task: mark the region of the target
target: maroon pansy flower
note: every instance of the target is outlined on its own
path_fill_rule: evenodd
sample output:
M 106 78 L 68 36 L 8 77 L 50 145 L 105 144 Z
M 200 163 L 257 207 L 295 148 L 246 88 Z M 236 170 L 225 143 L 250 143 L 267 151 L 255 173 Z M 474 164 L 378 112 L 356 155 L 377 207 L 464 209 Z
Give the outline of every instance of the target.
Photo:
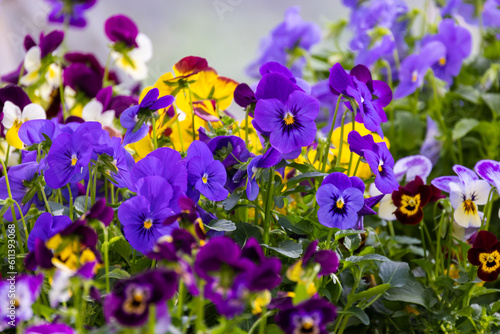
M 483 230 L 478 232 L 473 244 L 473 246 L 468 252 L 468 259 L 470 263 L 478 267 L 477 274 L 480 279 L 488 282 L 495 281 L 500 273 L 500 243 L 494 234 Z

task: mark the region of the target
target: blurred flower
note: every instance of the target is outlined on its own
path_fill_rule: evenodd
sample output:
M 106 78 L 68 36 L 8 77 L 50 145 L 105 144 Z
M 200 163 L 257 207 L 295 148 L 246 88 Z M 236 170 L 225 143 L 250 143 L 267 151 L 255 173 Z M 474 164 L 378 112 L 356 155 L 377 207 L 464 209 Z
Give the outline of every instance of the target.
M 72 26 L 81 28 L 86 26 L 86 20 L 84 17 L 84 12 L 94 6 L 97 0 L 46 0 L 52 7 L 52 11 L 49 15 L 48 20 L 54 23 L 61 23 L 68 24 Z
M 472 247 L 468 252 L 468 260 L 473 265 L 478 266 L 477 275 L 481 280 L 489 282 L 495 281 L 500 273 L 500 243 L 494 234 L 483 230 L 478 232 Z
M 478 210 L 478 205 L 483 205 L 487 203 L 490 189 L 488 182 L 479 179 L 475 172 L 465 167 L 456 164 L 453 169 L 458 176 L 444 176 L 436 178 L 432 181 L 432 185 L 441 190 L 450 193 L 450 201 L 454 209 L 454 219 L 461 227 L 481 227 L 481 219 Z
M 122 44 L 129 48 L 134 48 L 138 47 L 136 40 L 139 32 L 137 27 L 134 21 L 130 18 L 122 14 L 118 14 L 120 15 L 115 15 L 108 18 L 105 23 L 105 31 L 106 35 L 112 42 L 117 43 L 124 43 Z
M 500 0 L 487 0 L 484 4 L 483 12 L 484 24 L 486 26 L 496 27 L 496 28 L 500 27 Z
M 139 33 L 135 39 L 136 45 L 138 46 L 131 50 L 122 50 L 119 52 L 113 51 L 111 54 L 112 59 L 114 60 L 116 65 L 126 73 L 133 79 L 138 81 L 146 79 L 148 74 L 148 69 L 146 64 L 152 57 L 153 53 L 152 46 L 152 42 L 149 37 L 142 33 Z
M 328 332 L 326 326 L 334 320 L 336 316 L 336 310 L 334 305 L 324 299 L 318 298 L 313 298 L 294 306 L 292 305 L 287 308 L 281 310 L 275 317 L 275 321 L 286 334 L 307 333 L 327 334 Z
M 436 63 L 432 65 L 432 69 L 437 77 L 445 81 L 450 85 L 453 83 L 453 77 L 457 76 L 460 72 L 464 59 L 468 57 L 472 50 L 472 37 L 469 31 L 465 28 L 457 25 L 453 19 L 444 19 L 439 26 L 438 34 L 426 37 L 423 41 L 424 48 L 427 43 L 435 41 L 439 41 L 445 46 L 446 50 L 445 54 Z
M 425 75 L 429 68 L 441 59 L 446 57 L 446 46 L 441 42 L 436 40 L 428 43 L 421 50 L 419 54 L 412 54 L 405 58 L 401 65 L 399 75 L 400 82 L 394 94 L 394 99 L 401 99 L 415 92 L 423 84 Z
M 33 103 L 26 105 L 21 112 L 21 108 L 9 101 L 6 101 L 3 107 L 3 116 L 2 123 L 3 127 L 7 130 L 6 135 L 7 142 L 12 146 L 22 150 L 23 144 L 19 137 L 18 133 L 20 128 L 23 123 L 30 120 L 39 119 L 45 119 L 46 115 L 45 111 L 40 105 Z
M 177 276 L 174 272 L 161 269 L 157 269 L 153 271 L 149 271 L 130 279 L 118 281 L 113 287 L 112 291 L 105 299 L 103 308 L 106 322 L 116 321 L 123 326 L 132 327 L 139 327 L 145 325 L 149 318 L 150 306 L 155 304 L 155 332 L 163 332 L 167 331 L 169 323 L 169 316 L 166 301 L 174 296 L 177 286 Z
M 53 216 L 50 212 L 45 212 L 40 215 L 36 221 L 34 226 L 29 235 L 27 243 L 29 251 L 31 252 L 35 251 L 35 246 L 36 240 L 40 240 L 44 242 L 48 240 L 60 232 L 73 222 L 71 220 L 68 216 Z
M 28 334 L 52 334 L 56 333 L 61 334 L 74 334 L 75 332 L 70 326 L 63 324 L 45 324 L 41 325 L 36 325 L 26 328 L 25 333 Z
M 291 65 L 291 69 L 295 76 L 301 76 L 302 70 L 305 64 L 305 59 L 303 55 L 295 58 L 288 52 L 308 52 L 310 48 L 321 40 L 321 30 L 319 26 L 311 22 L 303 21 L 299 14 L 300 10 L 300 6 L 294 6 L 287 9 L 284 21 L 277 26 L 272 30 L 270 35 L 264 38 L 260 41 L 259 54 L 256 60 L 249 64 L 246 70 L 247 74 L 257 79 L 259 75 L 257 69 L 263 64 L 270 61 L 275 61 L 285 66 L 291 59 L 295 60 Z
M 400 159 L 395 163 L 393 168 L 395 176 L 400 183 L 404 178 L 408 182 L 415 180 L 419 176 L 425 184 L 427 178 L 430 174 L 432 169 L 432 164 L 430 160 L 425 156 L 421 155 L 414 155 L 406 157 Z
M 11 327 L 15 327 L 19 322 L 31 320 L 34 316 L 32 307 L 38 298 L 41 291 L 43 280 L 43 274 L 39 274 L 35 276 L 21 275 L 23 276 L 9 276 L 10 278 L 2 280 L 0 283 L 0 330 L 6 330 Z

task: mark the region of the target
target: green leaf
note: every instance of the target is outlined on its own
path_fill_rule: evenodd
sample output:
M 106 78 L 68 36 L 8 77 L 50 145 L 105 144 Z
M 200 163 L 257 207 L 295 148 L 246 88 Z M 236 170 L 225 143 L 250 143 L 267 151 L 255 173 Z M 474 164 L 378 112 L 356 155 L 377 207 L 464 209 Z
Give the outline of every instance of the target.
M 399 301 L 416 304 L 423 306 L 427 308 L 431 307 L 437 301 L 432 295 L 432 291 L 428 289 L 424 288 L 424 286 L 413 278 L 407 280 L 406 284 L 402 287 L 395 287 L 390 289 L 386 292 L 385 299 L 392 301 Z
M 294 258 L 298 258 L 302 253 L 302 245 L 295 242 L 291 240 L 286 240 L 280 243 L 279 243 L 277 247 L 273 247 L 263 244 L 262 245 L 262 246 L 273 250 L 287 257 Z
M 491 109 L 491 111 L 497 115 L 500 115 L 500 94 L 496 93 L 486 93 L 481 96 L 486 105 Z
M 360 320 L 364 325 L 368 325 L 370 324 L 370 320 L 367 314 L 361 309 L 357 307 L 350 307 L 349 309 L 337 312 L 340 314 L 345 314 L 349 315 L 354 316 Z
M 369 255 L 359 256 L 351 256 L 345 259 L 344 261 L 346 262 L 357 263 L 365 261 L 390 261 L 387 257 L 377 254 L 367 254 Z
M 298 235 L 308 235 L 313 233 L 314 232 L 314 228 L 312 223 L 306 220 L 302 220 L 297 223 L 296 223 L 288 217 L 287 216 L 279 215 L 279 217 L 278 224 L 283 227 L 283 228 L 292 232 Z
M 359 247 L 361 243 L 362 239 L 359 233 L 354 235 L 350 235 L 345 237 L 343 243 L 344 245 L 351 253 Z
M 276 207 L 280 208 L 281 210 L 284 206 L 284 197 L 282 196 L 273 196 Z
M 399 243 L 401 244 L 412 245 L 421 244 L 421 239 L 405 236 L 395 236 L 393 239 Z
M 309 173 L 304 173 L 296 176 L 289 179 L 287 183 L 287 187 L 288 189 L 292 188 L 298 183 L 304 180 L 307 180 L 311 178 L 317 178 L 324 177 L 328 175 L 327 173 L 313 172 L 307 172 Z
M 461 85 L 453 92 L 458 95 L 464 99 L 475 104 L 479 103 L 479 93 L 477 90 L 470 86 Z
M 262 235 L 261 228 L 251 224 L 243 222 L 239 222 L 236 226 L 236 230 L 232 232 L 232 235 L 235 241 L 240 245 L 244 245 L 247 239 L 251 238 L 252 237 L 256 238 L 261 244 L 262 242 Z
M 109 278 L 120 279 L 125 279 L 130 278 L 130 274 L 126 271 L 122 269 L 118 268 L 116 268 L 109 272 Z M 100 276 L 99 279 L 105 278 L 106 276 L 106 274 Z
M 475 119 L 469 118 L 463 118 L 456 123 L 453 130 L 452 131 L 452 139 L 455 141 L 463 137 L 472 130 L 479 124 L 479 121 Z
M 223 220 L 221 220 L 214 219 L 210 221 L 210 225 L 204 225 L 206 226 L 210 229 L 215 231 L 219 231 L 228 232 L 236 230 L 236 226 L 234 222 L 227 220 L 221 219 Z
M 410 267 L 406 262 L 396 262 L 390 261 L 388 262 L 384 262 L 380 264 L 379 269 L 379 275 L 381 278 L 383 283 L 387 283 L 394 287 L 403 287 L 409 277 Z
M 358 293 L 348 298 L 351 303 L 358 300 L 365 299 L 367 300 L 378 295 L 380 295 L 387 291 L 387 290 L 391 288 L 391 285 L 387 283 L 383 283 L 385 284 L 378 285 L 367 290 Z
M 115 252 L 122 256 L 126 261 L 126 262 L 130 264 L 130 260 L 132 252 L 130 245 L 124 238 L 123 236 L 113 237 L 109 242 L 109 248 L 110 250 Z
M 236 205 L 243 194 L 243 192 L 234 192 L 231 196 L 221 202 L 225 210 L 228 211 L 232 210 Z
M 74 209 L 79 212 L 83 214 L 85 211 L 85 200 L 86 196 L 84 195 L 82 196 L 78 196 L 74 201 Z M 89 201 L 90 203 L 90 198 Z
M 421 267 L 428 273 L 432 272 L 434 268 L 434 264 L 426 260 L 422 259 L 414 259 L 411 261 L 417 264 L 417 265 Z
M 361 234 L 366 232 L 363 230 L 338 230 L 335 234 L 335 240 L 337 241 L 344 237 L 352 235 Z
M 51 210 L 52 215 L 55 216 L 60 216 L 62 215 L 69 216 L 69 208 L 66 207 L 56 202 L 50 201 L 48 201 L 49 206 Z

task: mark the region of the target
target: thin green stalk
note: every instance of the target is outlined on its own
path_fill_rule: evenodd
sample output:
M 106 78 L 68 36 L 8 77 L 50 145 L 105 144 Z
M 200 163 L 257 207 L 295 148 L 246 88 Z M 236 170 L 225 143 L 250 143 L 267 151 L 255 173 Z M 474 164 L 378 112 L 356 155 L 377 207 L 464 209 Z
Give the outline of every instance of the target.
M 151 114 L 152 125 L 153 133 L 153 138 L 152 138 L 154 150 L 155 150 L 158 148 L 157 139 L 156 122 L 156 119 L 155 114 L 153 111 Z
M 181 148 L 182 152 L 185 152 L 183 141 L 181 128 L 180 126 L 180 122 L 178 117 L 175 122 L 177 123 L 177 126 L 179 134 L 179 139 L 181 144 Z M 193 126 L 194 128 L 194 125 Z
M 111 204 L 115 204 L 115 200 L 114 185 L 113 183 L 110 183 L 110 187 L 111 199 Z
M 25 221 L 24 222 L 24 217 L 18 203 L 17 202 L 13 200 L 8 174 L 7 168 L 5 163 L 0 159 L 3 169 L 6 185 L 7 190 L 9 199 L 13 201 L 17 206 L 21 216 L 23 222 L 23 226 L 25 230 L 26 236 L 27 239 L 28 235 L 28 234 Z M 16 234 L 18 241 L 19 250 L 22 252 L 23 250 L 23 245 L 21 237 L 19 232 L 18 223 L 14 206 L 12 204 L 11 206 L 11 211 L 13 219 L 13 222 L 15 226 Z
M 420 228 L 422 244 L 424 256 L 424 259 L 428 260 L 427 259 L 427 254 L 425 238 L 424 233 L 424 224 L 423 219 L 420 223 Z
M 266 194 L 267 196 L 265 208 L 265 214 L 263 228 L 264 231 L 263 236 L 263 241 L 265 245 L 269 245 L 269 235 L 271 216 L 271 210 L 274 205 L 273 195 L 274 191 L 274 174 L 275 170 L 273 166 L 270 169 L 268 184 Z M 265 248 L 263 252 L 267 253 L 267 248 Z
M 483 215 L 483 219 L 481 224 L 481 228 L 479 229 L 483 229 L 484 227 L 484 230 L 488 231 L 490 218 L 491 214 L 492 207 L 493 205 L 492 201 L 493 193 L 495 188 L 491 188 L 489 193 L 487 202 L 484 210 L 485 214 Z
M 261 319 L 259 325 L 259 334 L 264 334 L 266 333 L 267 321 L 267 315 L 266 310 L 264 307 L 261 314 Z
M 188 84 L 189 96 L 189 100 L 191 111 L 192 122 L 193 130 L 193 141 L 197 140 L 196 139 L 196 135 L 195 120 L 195 116 L 193 104 L 192 99 L 192 93 L 190 88 Z
M 437 277 L 439 276 L 439 272 L 441 261 L 440 257 L 441 255 L 441 241 L 442 231 L 444 223 L 445 215 L 442 213 L 440 220 L 438 224 L 437 241 L 436 251 L 435 260 L 435 276 Z
M 7 147 L 5 159 L 5 165 L 8 165 L 8 163 L 10 152 L 10 144 L 8 144 Z M 7 169 L 4 166 L 5 170 Z
M 63 113 L 63 118 L 65 119 L 70 116 L 69 115 L 65 101 L 64 93 L 63 80 L 62 60 L 62 57 L 60 57 L 59 64 L 58 64 L 60 68 L 60 81 L 59 88 L 60 102 L 62 107 Z
M 195 333 L 198 333 L 203 332 L 204 328 L 205 328 L 204 323 L 204 307 L 203 290 L 204 288 L 203 283 L 201 283 L 199 295 L 195 297 L 196 303 L 196 310 L 195 329 Z
M 94 205 L 95 203 L 96 196 L 97 182 L 97 170 L 96 172 L 97 166 L 94 167 L 93 176 L 93 182 L 91 194 L 91 205 Z
M 181 319 L 183 314 L 183 311 L 184 301 L 186 297 L 186 288 L 183 282 L 181 280 L 179 284 L 178 294 L 177 313 L 178 320 L 179 319 Z
M 70 219 L 73 219 L 73 198 L 71 189 L 68 183 L 67 186 L 67 187 L 69 195 L 69 215 Z
M 358 157 L 358 162 L 357 160 L 356 166 L 352 175 L 355 176 L 358 170 L 359 166 L 361 162 L 361 157 Z
M 92 171 L 91 164 L 90 162 L 88 167 L 89 171 L 89 179 L 87 185 L 85 201 L 85 212 L 89 211 L 88 210 L 88 202 L 89 192 L 91 187 L 92 179 Z
M 149 306 L 149 310 L 148 329 L 148 334 L 154 334 L 155 332 L 156 311 L 154 303 Z
M 247 106 L 245 110 L 245 144 L 248 149 L 248 132 L 249 128 L 248 124 L 249 120 L 248 121 L 249 113 L 250 106 Z
M 340 165 L 342 154 L 343 142 L 344 142 L 343 138 L 344 130 L 345 118 L 347 114 L 348 113 L 344 113 L 343 118 L 342 116 L 341 126 L 340 141 L 339 146 L 338 157 L 336 161 L 336 167 L 340 167 Z
M 350 157 L 348 167 L 347 175 L 349 176 L 351 171 L 351 167 L 354 153 L 352 150 L 350 153 Z M 352 132 L 356 131 L 355 130 L 355 115 L 353 112 L 352 125 Z
M 107 82 L 109 73 L 110 63 L 112 51 L 111 49 L 110 52 L 108 54 L 104 71 L 104 74 L 102 82 L 102 87 L 106 87 Z
M 40 186 L 40 191 L 42 195 L 47 211 L 47 212 L 51 213 L 51 210 L 49 205 L 48 200 L 45 193 L 43 185 L 41 188 Z
M 103 226 L 104 242 L 103 244 L 104 252 L 105 272 L 106 274 L 106 292 L 109 293 L 110 291 L 109 269 L 109 240 L 108 242 L 109 236 L 108 229 L 103 223 L 102 228 Z
M 340 94 L 337 100 L 336 107 L 334 112 L 334 116 L 332 122 L 327 138 L 327 143 L 325 151 L 323 158 L 323 163 L 321 171 L 324 173 L 326 169 L 326 164 L 327 166 L 329 151 L 330 151 L 331 139 L 333 133 L 336 120 L 341 99 L 344 95 Z M 337 161 L 341 160 L 340 159 L 340 153 L 337 158 Z M 343 138 L 341 137 L 340 139 L 342 143 Z

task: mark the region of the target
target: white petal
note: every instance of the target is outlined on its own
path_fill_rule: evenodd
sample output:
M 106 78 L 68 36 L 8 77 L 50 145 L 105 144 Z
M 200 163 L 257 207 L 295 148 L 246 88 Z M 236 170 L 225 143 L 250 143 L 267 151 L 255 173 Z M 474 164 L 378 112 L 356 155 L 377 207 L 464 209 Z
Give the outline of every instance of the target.
M 115 116 L 115 111 L 113 110 L 108 110 L 100 115 L 100 121 L 104 127 L 105 126 L 113 127 L 113 123 Z
M 409 182 L 415 180 L 416 176 L 420 176 L 425 184 L 426 179 L 429 175 L 432 169 L 432 162 L 426 157 L 422 155 L 415 155 L 403 158 L 397 161 L 394 166 L 393 170 L 398 181 L 402 181 L 406 174 L 406 181 Z
M 450 201 L 452 205 L 452 207 L 456 209 L 460 206 L 461 206 L 464 200 L 464 197 L 466 197 L 466 192 L 464 186 L 461 184 L 453 182 L 451 182 L 450 185 Z
M 75 97 L 76 95 L 76 91 L 71 88 L 72 87 L 66 86 L 64 88 L 64 100 L 70 110 L 73 106 L 74 106 L 76 101 Z
M 51 85 L 47 82 L 44 82 L 35 92 L 36 95 L 41 97 L 44 101 L 50 101 L 50 97 L 52 93 L 53 89 Z
M 103 106 L 101 102 L 100 102 L 95 99 L 93 99 L 84 106 L 82 110 L 82 118 L 86 121 L 97 121 L 100 117 L 103 110 Z
M 25 75 L 21 77 L 20 81 L 19 81 L 21 85 L 26 86 L 30 86 L 36 82 L 39 78 L 39 72 L 37 71 L 32 71 L 34 72 L 30 72 Z
M 42 119 L 46 119 L 46 113 L 44 109 L 39 105 L 35 103 L 31 103 L 24 107 L 22 114 L 22 121 L 24 122 L 29 120 Z
M 13 126 L 15 122 L 20 120 L 21 118 L 21 112 L 20 108 L 11 102 L 10 101 L 6 101 L 4 105 L 3 111 L 4 115 L 2 122 L 3 126 L 7 129 L 9 129 Z
M 481 225 L 481 218 L 477 210 L 477 206 L 473 202 L 474 208 L 473 212 L 469 213 L 466 213 L 466 212 L 463 205 L 461 205 L 457 208 L 455 208 L 454 214 L 454 218 L 457 224 L 461 226 L 466 228 L 471 227 L 480 227 Z
M 382 199 L 379 205 L 378 216 L 382 219 L 389 221 L 393 221 L 397 219 L 394 213 L 397 209 L 393 202 L 390 194 L 386 194 Z
M 135 49 L 130 52 L 131 56 L 143 60 L 141 61 L 147 62 L 152 58 L 153 52 L 153 48 L 151 39 L 146 35 L 142 33 L 139 33 L 136 39 L 137 45 L 138 43 L 138 48 Z
M 50 65 L 48 70 L 45 76 L 45 78 L 49 84 L 53 87 L 59 87 L 60 83 L 61 74 L 61 70 L 59 66 L 54 63 Z
M 475 180 L 467 184 L 466 191 L 468 198 L 472 198 L 474 195 L 474 202 L 479 205 L 483 205 L 487 203 L 489 194 L 491 188 L 487 181 L 481 180 Z
M 33 46 L 35 47 L 30 48 L 26 54 L 24 60 L 24 70 L 26 73 L 30 73 L 39 70 L 41 66 L 41 49 L 37 46 Z

